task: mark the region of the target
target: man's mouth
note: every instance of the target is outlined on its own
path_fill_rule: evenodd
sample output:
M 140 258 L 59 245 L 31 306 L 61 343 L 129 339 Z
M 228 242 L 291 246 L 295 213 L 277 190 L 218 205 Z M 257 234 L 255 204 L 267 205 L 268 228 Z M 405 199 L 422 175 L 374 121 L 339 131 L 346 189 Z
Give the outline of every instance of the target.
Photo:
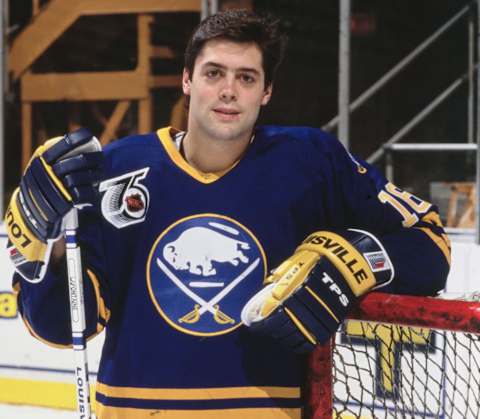
M 241 113 L 237 110 L 228 108 L 214 108 L 213 110 L 214 112 L 220 119 L 225 120 L 232 120 L 237 119 L 240 114 Z

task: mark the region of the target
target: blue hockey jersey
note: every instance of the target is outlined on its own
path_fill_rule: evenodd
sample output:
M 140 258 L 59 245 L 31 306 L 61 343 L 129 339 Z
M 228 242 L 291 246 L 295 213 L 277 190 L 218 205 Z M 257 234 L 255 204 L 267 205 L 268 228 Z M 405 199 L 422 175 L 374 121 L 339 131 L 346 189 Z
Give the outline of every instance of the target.
M 245 303 L 259 290 L 266 275 L 290 255 L 306 236 L 315 231 L 359 228 L 375 234 L 387 250 L 395 269 L 395 278 L 385 291 L 431 296 L 443 288 L 449 268 L 449 244 L 434 206 L 387 182 L 375 169 L 351 156 L 336 139 L 316 128 L 256 127 L 254 138 L 241 160 L 224 173 L 202 173 L 189 166 L 175 146 L 173 128 L 164 128 L 154 133 L 129 137 L 115 142 L 105 148 L 105 180 L 100 184 L 101 202 L 97 208 L 81 210 L 80 235 L 85 275 L 85 295 L 89 336 L 106 329 L 106 337 L 98 375 L 96 411 L 99 418 L 223 418 L 300 418 L 303 404 L 301 388 L 305 381 L 305 359 L 285 350 L 269 338 L 254 335 L 241 323 L 240 314 Z M 67 283 L 64 270 L 51 266 L 41 284 L 30 284 L 15 276 L 14 285 L 18 292 L 19 306 L 27 326 L 36 337 L 56 345 L 71 344 Z

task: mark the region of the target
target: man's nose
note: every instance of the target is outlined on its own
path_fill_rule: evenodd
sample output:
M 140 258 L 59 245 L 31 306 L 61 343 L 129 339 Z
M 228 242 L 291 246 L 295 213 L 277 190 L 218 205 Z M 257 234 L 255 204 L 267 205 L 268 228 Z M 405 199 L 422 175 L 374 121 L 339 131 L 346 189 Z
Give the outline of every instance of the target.
M 226 77 L 220 91 L 220 99 L 227 102 L 233 101 L 237 99 L 237 93 L 235 83 L 235 79 L 232 77 Z

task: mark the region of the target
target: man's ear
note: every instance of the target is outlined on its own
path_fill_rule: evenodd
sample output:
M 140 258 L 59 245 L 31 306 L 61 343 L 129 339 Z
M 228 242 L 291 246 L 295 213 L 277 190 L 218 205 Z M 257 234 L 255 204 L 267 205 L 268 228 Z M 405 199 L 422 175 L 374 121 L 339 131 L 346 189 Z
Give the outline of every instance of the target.
M 182 82 L 182 87 L 183 93 L 187 96 L 191 95 L 190 94 L 190 91 L 191 83 L 189 71 L 185 68 L 183 69 Z
M 270 84 L 264 91 L 264 92 L 261 103 L 262 106 L 267 105 L 270 100 L 272 93 L 273 88 L 273 84 L 271 82 Z

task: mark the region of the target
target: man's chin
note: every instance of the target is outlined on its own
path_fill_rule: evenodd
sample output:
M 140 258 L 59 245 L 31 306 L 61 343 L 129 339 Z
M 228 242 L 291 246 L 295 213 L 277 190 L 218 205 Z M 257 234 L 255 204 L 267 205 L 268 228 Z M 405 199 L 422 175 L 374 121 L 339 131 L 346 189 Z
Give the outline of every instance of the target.
M 210 134 L 215 138 L 219 140 L 227 141 L 231 141 L 240 140 L 249 135 L 249 132 L 236 124 L 217 124 L 211 131 L 210 129 Z

